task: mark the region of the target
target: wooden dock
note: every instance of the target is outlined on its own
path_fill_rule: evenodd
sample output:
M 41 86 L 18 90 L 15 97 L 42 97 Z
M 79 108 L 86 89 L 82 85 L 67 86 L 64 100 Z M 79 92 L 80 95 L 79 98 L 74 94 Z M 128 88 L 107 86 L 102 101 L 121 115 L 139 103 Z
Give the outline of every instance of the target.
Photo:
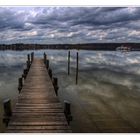
M 60 103 L 58 98 L 56 95 L 52 81 L 49 75 L 45 65 L 43 59 L 39 59 L 35 58 L 32 63 L 19 95 L 18 98 L 15 108 L 12 112 L 12 115 L 8 124 L 7 131 L 5 132 L 16 133 L 59 133 L 59 132 L 63 133 L 67 132 L 71 132 L 71 130 L 69 126 L 62 107 L 61 103 Z

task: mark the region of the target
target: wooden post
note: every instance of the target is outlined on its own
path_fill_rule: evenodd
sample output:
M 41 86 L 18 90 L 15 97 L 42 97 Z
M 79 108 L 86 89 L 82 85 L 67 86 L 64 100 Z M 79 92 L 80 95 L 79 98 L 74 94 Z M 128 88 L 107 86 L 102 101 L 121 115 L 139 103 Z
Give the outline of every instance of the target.
M 33 62 L 34 56 L 34 52 L 32 52 L 31 55 L 31 64 Z
M 78 84 L 78 74 L 79 64 L 78 66 L 79 56 L 77 51 L 77 53 L 76 66 L 76 84 Z
M 28 72 L 30 68 L 31 63 L 30 65 L 30 61 L 26 61 L 27 68 Z
M 49 66 L 49 60 L 46 60 L 46 67 L 48 70 Z
M 11 100 L 10 99 L 6 99 L 6 101 L 5 99 L 3 103 L 4 107 L 4 115 L 7 116 L 11 116 L 12 115 L 11 104 Z
M 7 127 L 9 122 L 11 116 L 12 116 L 11 102 L 11 100 L 10 99 L 6 99 L 6 101 L 5 99 L 3 103 L 4 111 L 4 116 L 3 121 L 6 125 Z
M 23 77 L 25 80 L 28 73 L 28 69 L 24 69 L 22 77 Z
M 23 84 L 22 78 L 19 78 L 18 80 L 19 82 L 18 86 L 19 94 L 22 88 Z
M 72 121 L 71 110 L 70 102 L 65 100 L 64 103 L 64 113 L 68 122 L 69 125 L 70 121 Z
M 44 62 L 46 65 L 47 56 L 45 52 L 44 53 Z
M 55 91 L 56 95 L 58 95 L 58 79 L 55 77 L 53 77 L 53 84 Z
M 27 59 L 30 63 L 30 54 L 27 55 Z
M 52 80 L 52 71 L 49 67 L 48 72 L 50 77 Z
M 27 57 L 27 67 L 29 70 L 31 61 L 30 58 L 30 54 L 28 54 Z
M 70 73 L 70 50 L 68 53 L 68 76 Z

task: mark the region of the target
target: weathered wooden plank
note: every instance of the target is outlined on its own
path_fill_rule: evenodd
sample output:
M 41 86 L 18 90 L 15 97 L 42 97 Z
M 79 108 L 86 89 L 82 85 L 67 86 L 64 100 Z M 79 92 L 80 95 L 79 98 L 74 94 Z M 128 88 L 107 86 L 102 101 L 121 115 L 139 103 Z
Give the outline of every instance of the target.
M 18 121 L 14 121 L 8 124 L 11 126 L 13 125 L 22 126 L 38 126 L 39 125 L 44 126 L 42 125 L 46 126 L 44 125 L 51 126 L 55 126 L 59 125 L 57 126 L 62 125 L 60 126 L 64 125 L 62 126 L 67 126 L 67 123 L 62 121 L 63 122 L 59 121 L 48 122 L 44 121 L 45 122 L 41 121 L 40 122 L 38 121 L 34 121 L 36 122 L 30 121 L 26 122 L 28 121 L 25 122 L 25 121 L 22 122 Z
M 45 114 L 46 115 L 49 117 L 56 117 L 54 116 L 61 118 L 59 116 L 63 117 L 61 116 L 64 115 L 60 112 L 57 113 L 57 114 L 53 112 L 45 113 L 41 113 L 41 114 L 33 112 L 27 113 L 20 113 L 16 112 L 15 114 L 14 112 L 12 116 L 17 118 L 18 116 L 21 117 L 25 117 L 23 118 L 30 117 L 28 118 L 40 117 L 38 118 L 45 117 L 46 118 Z
M 49 95 L 45 95 L 43 96 L 41 92 L 40 95 L 38 97 L 41 101 L 42 98 L 42 101 L 45 97 L 47 99 L 45 100 L 50 100 L 51 98 L 55 100 L 58 100 L 59 101 L 57 97 L 56 96 L 52 96 L 48 94 Z M 26 93 L 24 97 L 22 94 L 19 98 L 18 96 L 18 99 L 25 99 L 30 100 L 30 98 L 37 98 L 37 95 L 35 93 L 35 97 L 32 93 L 30 95 L 26 95 Z
M 68 124 L 67 126 L 65 125 L 66 126 L 61 125 L 57 126 L 57 125 L 50 126 L 52 125 L 48 126 L 50 125 L 43 126 L 45 125 L 35 126 L 37 125 L 33 126 L 30 126 L 26 125 L 28 126 L 22 125 L 24 126 L 20 126 L 16 125 L 18 126 L 14 125 L 9 125 L 8 128 L 10 130 L 28 130 L 32 129 L 37 130 L 35 129 L 40 130 L 60 130 L 58 129 L 62 130 L 66 130 L 69 129 Z
M 52 113 L 50 112 L 55 113 L 63 113 L 63 110 L 61 109 L 15 109 L 17 110 L 12 112 L 15 113 L 21 113 L 19 112 L 24 113 L 32 113 L 30 112 L 35 113 L 33 112 L 40 113 Z
M 35 106 L 38 107 L 36 106 L 40 107 L 44 106 L 42 107 L 51 106 L 62 106 L 60 102 L 56 102 L 56 103 L 51 104 L 53 103 L 49 103 L 43 104 L 44 103 L 40 104 L 34 104 L 28 103 L 30 104 L 24 103 L 16 103 L 17 108 L 18 107 L 23 106 L 30 106 L 28 107 L 32 106 L 31 107 Z
M 61 129 L 57 130 L 46 130 L 48 131 L 44 130 L 39 130 L 41 129 L 37 130 L 31 129 L 33 130 L 29 129 L 31 130 L 25 130 L 21 129 L 23 130 L 7 130 L 8 133 L 47 133 L 45 132 L 50 133 L 71 133 L 72 131 L 68 129 L 66 130 L 59 130 Z
M 53 113 L 55 115 L 49 115 L 49 114 L 44 117 L 43 115 L 45 114 L 42 114 L 42 116 L 37 114 L 33 114 L 35 113 L 31 114 L 27 115 L 29 114 L 23 114 L 19 113 L 21 114 L 14 114 L 14 117 L 17 117 L 15 118 L 10 119 L 15 122 L 15 121 L 18 122 L 16 121 L 21 122 L 36 122 L 34 121 L 38 122 L 42 122 L 40 121 L 45 122 L 58 122 L 58 121 L 62 122 L 66 122 L 67 123 L 65 120 L 65 117 L 59 114 L 56 116 L 55 117 L 56 112 L 55 114 Z
M 36 103 L 40 104 L 44 103 L 42 104 L 49 103 L 55 103 L 59 102 L 59 100 L 54 98 L 50 98 L 45 100 L 45 99 L 38 100 L 37 98 L 27 99 L 23 98 L 25 99 L 20 99 L 19 98 L 18 103 L 28 103 L 26 104 L 30 103 L 34 103 L 32 104 Z
M 16 109 L 46 109 L 44 110 L 49 109 L 62 109 L 62 106 L 60 105 L 56 105 L 52 106 L 54 105 L 44 106 L 36 106 L 38 105 L 34 106 L 24 106 L 26 105 L 22 106 L 24 105 L 20 106 L 18 105 L 17 104 Z

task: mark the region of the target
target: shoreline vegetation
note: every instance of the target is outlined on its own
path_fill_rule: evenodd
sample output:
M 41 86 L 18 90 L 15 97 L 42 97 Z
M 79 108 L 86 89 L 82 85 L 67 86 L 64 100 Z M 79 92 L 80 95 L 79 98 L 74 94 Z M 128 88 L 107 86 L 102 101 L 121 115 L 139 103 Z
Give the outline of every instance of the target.
M 14 44 L 0 44 L 0 50 L 16 50 L 20 51 L 25 50 L 32 50 L 49 49 L 59 49 L 57 50 L 61 49 L 66 50 L 70 49 L 85 50 L 96 50 L 101 51 L 99 50 L 104 51 L 116 51 L 117 48 L 123 46 L 131 48 L 131 51 L 140 51 L 140 43 L 95 43 L 79 44 L 29 44 L 18 43 Z

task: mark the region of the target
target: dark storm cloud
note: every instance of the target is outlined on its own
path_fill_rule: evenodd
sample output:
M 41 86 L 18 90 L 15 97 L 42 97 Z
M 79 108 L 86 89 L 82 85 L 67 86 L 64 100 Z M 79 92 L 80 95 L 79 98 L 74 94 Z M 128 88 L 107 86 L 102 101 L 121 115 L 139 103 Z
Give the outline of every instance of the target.
M 107 8 L 60 8 L 52 9 L 55 11 L 51 12 L 48 12 L 51 10 L 47 9 L 42 10 L 42 12 L 37 14 L 32 20 L 31 22 L 35 24 L 47 24 L 49 23 L 53 25 L 59 24 L 63 22 L 66 22 L 72 26 L 73 25 L 80 25 L 78 24 L 85 25 L 89 25 L 93 26 L 100 25 L 106 25 L 116 23 L 122 22 L 121 23 L 133 20 L 139 20 L 140 18 L 140 8 L 135 8 L 135 10 L 134 11 L 129 8 L 109 8 L 105 7 Z
M 117 41 L 139 41 L 140 37 L 140 30 L 139 32 L 140 24 L 140 8 L 130 7 L 71 7 L 35 7 L 37 8 L 31 7 L 17 7 L 13 8 L 0 8 L 0 34 L 1 42 L 11 41 L 15 42 L 19 40 L 25 42 L 29 41 L 29 43 L 35 42 L 44 43 L 82 43 L 86 42 Z
M 10 29 L 22 31 L 26 30 L 30 30 L 32 28 L 28 26 L 26 24 L 26 19 L 25 21 L 26 15 L 27 14 L 23 11 L 14 11 L 9 8 L 0 8 L 0 30 L 6 30 Z
M 135 8 L 137 9 L 133 11 L 130 10 L 132 9 L 126 8 L 101 8 L 97 9 L 87 9 L 87 11 L 85 11 L 85 14 L 78 15 L 79 19 L 78 17 L 77 19 L 73 21 L 73 25 L 77 25 L 82 24 L 92 26 L 98 26 L 102 25 L 109 26 L 113 24 L 120 23 L 118 24 L 122 24 L 129 21 L 138 20 L 140 19 L 140 12 L 139 8 Z
M 6 28 L 7 29 L 11 28 L 15 29 L 19 29 L 24 27 L 24 24 L 21 20 L 20 22 L 20 17 L 17 16 L 19 15 L 13 12 L 9 10 L 11 9 L 0 8 L 0 29 L 2 30 Z

